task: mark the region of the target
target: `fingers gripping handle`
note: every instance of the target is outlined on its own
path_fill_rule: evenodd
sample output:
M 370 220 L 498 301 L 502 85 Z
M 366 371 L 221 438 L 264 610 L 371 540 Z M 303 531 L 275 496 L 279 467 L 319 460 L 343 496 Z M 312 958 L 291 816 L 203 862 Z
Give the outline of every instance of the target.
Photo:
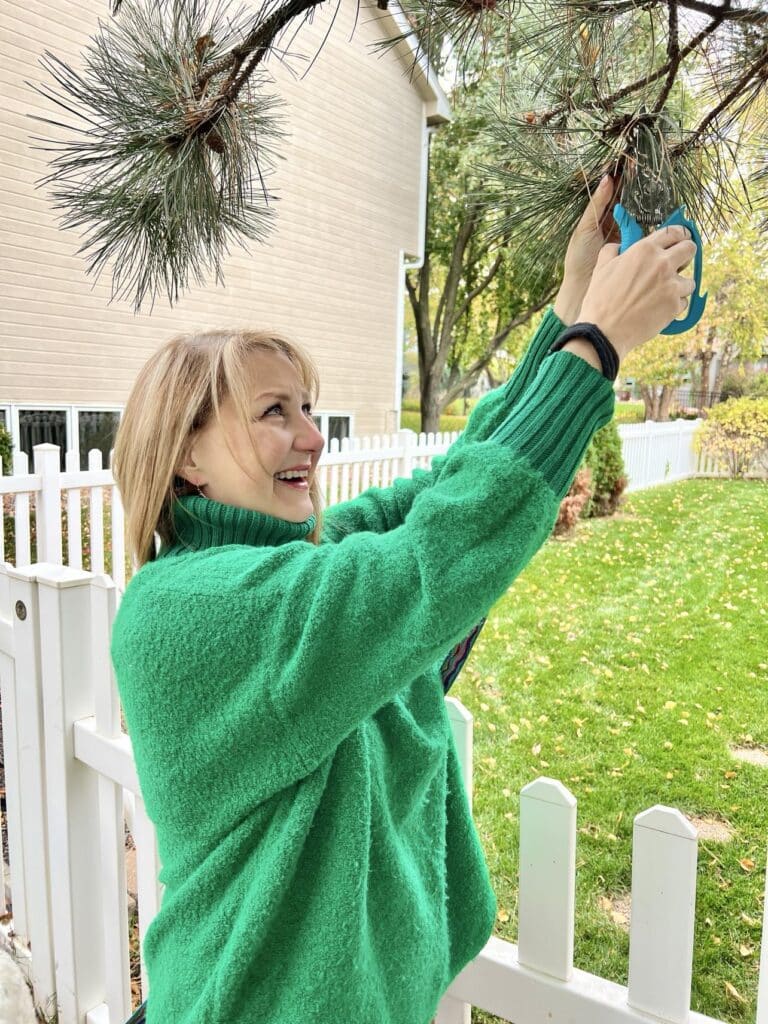
M 660 332 L 664 334 L 678 334 L 690 329 L 699 321 L 705 309 L 707 293 L 701 294 L 702 261 L 702 242 L 698 231 L 693 221 L 684 217 L 682 205 L 672 213 L 660 227 L 665 227 L 674 224 L 679 224 L 688 228 L 697 247 L 694 259 L 694 272 L 695 290 L 691 296 L 687 315 L 682 319 L 675 319 Z M 621 242 L 619 248 L 619 254 L 644 237 L 643 230 L 634 218 L 624 208 L 621 204 L 616 204 L 614 211 L 614 217 L 621 231 Z

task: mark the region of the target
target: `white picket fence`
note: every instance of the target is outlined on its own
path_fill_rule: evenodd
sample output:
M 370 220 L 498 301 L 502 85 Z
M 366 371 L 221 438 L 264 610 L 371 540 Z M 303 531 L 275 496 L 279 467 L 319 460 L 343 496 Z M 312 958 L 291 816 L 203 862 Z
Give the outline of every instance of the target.
M 109 636 L 117 604 L 117 588 L 109 577 L 59 565 L 41 564 L 16 568 L 0 564 L 0 662 L 15 930 L 32 944 L 33 956 L 25 965 L 39 1005 L 58 1006 L 58 1024 L 121 1024 L 131 1014 L 124 830 L 124 813 L 136 844 L 139 933 L 142 939 L 161 902 L 160 865 L 153 828 L 144 811 L 128 736 L 121 732 L 118 697 L 109 657 Z M 637 815 L 634 826 L 628 987 L 573 969 L 577 801 L 557 780 L 539 779 L 522 789 L 520 804 L 519 937 L 517 945 L 492 937 L 478 956 L 455 979 L 440 1004 L 436 1024 L 469 1024 L 471 1005 L 520 1024 L 646 1024 L 650 1018 L 672 1024 L 710 1024 L 712 1019 L 690 1011 L 697 849 L 695 830 L 678 811 L 658 805 Z M 472 718 L 458 700 L 446 698 L 468 793 L 472 788 Z M 756 1024 L 768 1024 L 768 922 L 765 918 Z M 142 975 L 143 997 L 152 996 Z
M 122 593 L 126 580 L 123 507 L 110 469 L 102 467 L 102 452 L 94 449 L 88 453 L 88 470 L 80 470 L 79 452 L 65 453 L 66 472 L 61 473 L 59 447 L 43 443 L 34 447 L 34 470 L 30 472 L 26 452 L 14 454 L 12 475 L 4 477 L 0 465 L 0 562 L 5 560 L 3 496 L 14 495 L 15 565 L 26 565 L 31 563 L 30 498 L 33 494 L 37 513 L 37 561 L 82 567 L 81 494 L 87 493 L 89 532 L 86 548 L 90 553 L 90 571 L 105 572 L 104 511 L 104 491 L 108 491 L 111 540 L 111 575 Z M 428 468 L 434 455 L 444 453 L 459 433 L 419 434 L 404 429 L 397 434 L 332 441 L 319 466 L 320 484 L 328 506 L 355 497 L 370 486 L 387 486 L 397 477 L 409 477 L 415 467 Z M 691 442 L 699 420 L 619 425 L 619 430 L 629 480 L 628 491 L 698 475 L 722 475 L 711 462 L 697 458 Z M 68 528 L 66 554 L 63 550 L 62 494 L 65 498 Z
M 680 420 L 667 422 L 648 421 L 643 423 L 621 424 L 618 428 L 622 443 L 622 452 L 628 481 L 627 492 L 695 476 L 727 476 L 726 472 L 718 468 L 712 459 L 697 455 L 693 447 L 693 437 L 702 420 L 698 419 L 693 421 Z

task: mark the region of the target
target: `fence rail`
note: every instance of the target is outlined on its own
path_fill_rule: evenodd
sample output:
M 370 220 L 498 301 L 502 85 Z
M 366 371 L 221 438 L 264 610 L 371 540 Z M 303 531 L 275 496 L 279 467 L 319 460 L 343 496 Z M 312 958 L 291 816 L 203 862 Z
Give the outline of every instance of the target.
M 110 469 L 102 467 L 102 453 L 95 448 L 88 453 L 88 470 L 79 470 L 79 452 L 66 452 L 64 473 L 60 472 L 59 447 L 43 443 L 34 447 L 34 472 L 30 472 L 26 452 L 14 454 L 12 475 L 4 477 L 0 466 L 0 559 L 19 566 L 31 564 L 33 528 L 36 542 L 36 561 L 83 568 L 83 550 L 89 557 L 88 570 L 102 574 L 107 566 L 121 593 L 133 568 L 126 560 L 123 506 Z M 370 486 L 386 487 L 397 477 L 410 476 L 415 467 L 428 468 L 434 456 L 445 452 L 459 433 L 419 434 L 404 429 L 396 434 L 331 441 L 319 464 L 319 481 L 328 506 L 355 497 Z M 693 449 L 693 436 L 701 420 L 663 423 L 622 424 L 618 426 L 630 491 L 699 475 L 726 476 L 712 461 L 698 457 Z M 11 561 L 6 552 L 5 522 L 13 518 L 15 554 Z M 86 536 L 82 533 L 82 506 L 87 507 Z M 37 520 L 33 523 L 31 512 L 33 502 Z M 66 515 L 66 553 L 63 539 Z
M 128 821 L 137 850 L 139 931 L 141 939 L 160 905 L 159 860 L 153 828 L 143 807 L 129 739 L 121 730 L 118 696 L 109 656 L 109 638 L 116 607 L 116 585 L 108 577 L 58 565 L 39 564 L 16 568 L 0 564 L 0 675 L 8 777 L 14 925 L 34 951 L 28 970 L 38 1004 L 58 1005 L 58 1024 L 122 1024 L 131 1011 L 125 861 L 124 816 Z M 469 1024 L 471 1005 L 518 1024 L 647 1024 L 648 1019 L 676 1024 L 714 1024 L 710 1018 L 689 1012 L 698 839 L 692 827 L 678 810 L 658 805 L 640 813 L 634 820 L 629 968 L 626 988 L 573 967 L 577 810 L 575 797 L 558 781 L 541 777 L 522 789 L 520 797 L 519 910 L 517 945 L 494 937 L 453 982 L 439 1005 L 436 1024 Z M 472 716 L 456 699 L 448 697 L 448 712 L 468 794 L 472 792 Z M 756 1024 L 768 1024 L 768 942 L 764 925 Z M 142 997 L 152 996 L 142 975 Z

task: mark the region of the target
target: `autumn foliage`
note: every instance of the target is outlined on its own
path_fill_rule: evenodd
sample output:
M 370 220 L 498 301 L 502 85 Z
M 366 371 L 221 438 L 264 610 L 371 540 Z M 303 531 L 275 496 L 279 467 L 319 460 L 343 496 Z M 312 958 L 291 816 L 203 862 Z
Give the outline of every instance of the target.
M 697 451 L 712 458 L 718 466 L 727 470 L 731 477 L 743 477 L 751 470 L 761 467 L 768 469 L 768 398 L 741 398 L 729 400 L 714 407 L 694 437 L 694 446 Z

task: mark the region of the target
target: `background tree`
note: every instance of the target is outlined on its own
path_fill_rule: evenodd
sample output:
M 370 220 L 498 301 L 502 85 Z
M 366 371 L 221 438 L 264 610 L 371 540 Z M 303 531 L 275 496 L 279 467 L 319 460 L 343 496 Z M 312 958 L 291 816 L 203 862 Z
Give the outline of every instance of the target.
M 480 166 L 487 156 L 487 118 L 482 103 L 496 83 L 492 69 L 482 64 L 476 71 L 475 81 L 469 86 L 458 84 L 451 95 L 455 120 L 432 136 L 430 153 L 429 192 L 425 256 L 422 268 L 406 273 L 406 286 L 417 340 L 422 431 L 437 431 L 442 410 L 475 383 L 480 375 L 491 367 L 498 352 L 519 344 L 517 328 L 529 322 L 532 315 L 553 297 L 555 278 L 536 282 L 533 288 L 524 289 L 517 284 L 522 275 L 507 245 L 488 246 L 487 236 L 499 212 L 473 196 L 483 188 Z
M 695 328 L 686 338 L 689 358 L 697 368 L 702 393 L 702 404 L 709 405 L 720 393 L 724 376 L 735 363 L 758 360 L 768 345 L 768 237 L 760 231 L 757 218 L 743 220 L 739 226 L 719 237 L 708 250 L 708 258 L 704 273 L 704 286 L 709 292 L 705 314 Z M 718 354 L 719 360 L 711 391 L 709 386 L 711 363 Z
M 622 375 L 634 378 L 644 403 L 646 420 L 665 421 L 669 419 L 669 411 L 675 388 L 679 387 L 686 370 L 685 343 L 678 340 L 676 344 L 667 336 L 660 335 L 631 352 L 622 366 Z

